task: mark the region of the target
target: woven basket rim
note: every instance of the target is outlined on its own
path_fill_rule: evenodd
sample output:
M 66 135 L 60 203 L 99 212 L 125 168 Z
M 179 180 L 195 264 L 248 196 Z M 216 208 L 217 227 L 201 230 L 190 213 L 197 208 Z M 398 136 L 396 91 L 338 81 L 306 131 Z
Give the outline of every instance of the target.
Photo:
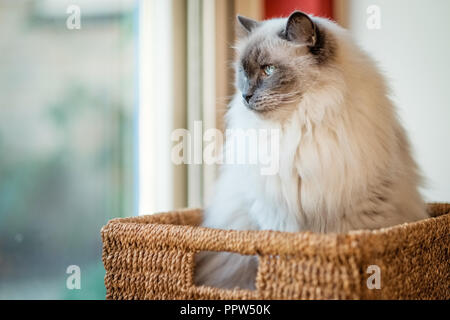
M 336 233 L 322 234 L 309 231 L 303 232 L 284 232 L 268 230 L 254 231 L 222 230 L 190 225 L 169 224 L 160 221 L 169 215 L 177 215 L 181 217 L 191 215 L 201 216 L 202 209 L 184 209 L 173 212 L 125 218 L 118 218 L 110 220 L 107 225 L 102 228 L 102 237 L 108 236 L 109 231 L 132 234 L 131 241 L 144 243 L 148 241 L 157 241 L 176 248 L 192 251 L 226 251 L 249 255 L 259 254 L 296 254 L 300 252 L 304 255 L 321 255 L 325 257 L 329 255 L 345 254 L 359 247 L 365 248 L 361 251 L 373 253 L 377 251 L 396 250 L 400 244 L 396 243 L 382 242 L 386 245 L 381 248 L 378 244 L 380 239 L 401 234 L 402 238 L 410 245 L 416 245 L 424 240 L 409 236 L 411 229 L 422 229 L 426 231 L 430 231 L 442 224 L 447 225 L 447 235 L 433 235 L 432 231 L 427 233 L 431 236 L 428 241 L 435 241 L 450 234 L 450 203 L 430 203 L 429 208 L 439 213 L 437 217 L 432 217 L 418 221 L 375 230 L 357 230 L 340 234 Z
M 345 234 L 320 234 L 311 232 L 243 231 L 211 229 L 197 226 L 202 218 L 202 209 L 187 209 L 153 215 L 112 219 L 101 231 L 103 243 L 102 259 L 106 270 L 105 281 L 108 299 L 372 299 L 399 299 L 438 298 L 449 299 L 448 282 L 443 276 L 448 272 L 448 250 L 450 242 L 450 204 L 428 204 L 428 209 L 432 218 L 382 229 L 353 231 Z M 200 251 L 223 251 L 258 256 L 258 272 L 256 278 L 256 290 L 236 289 L 235 290 L 196 285 L 194 279 L 196 254 Z M 366 285 L 368 278 L 368 266 L 377 265 L 382 271 L 382 290 L 370 290 Z

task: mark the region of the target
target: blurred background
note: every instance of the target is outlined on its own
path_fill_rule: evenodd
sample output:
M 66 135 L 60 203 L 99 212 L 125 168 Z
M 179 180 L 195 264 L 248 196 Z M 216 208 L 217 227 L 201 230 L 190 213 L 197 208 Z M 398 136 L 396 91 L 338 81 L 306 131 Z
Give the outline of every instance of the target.
M 257 19 L 285 16 L 296 9 L 332 19 L 349 29 L 356 41 L 378 61 L 390 84 L 402 120 L 409 133 L 416 157 L 428 182 L 423 192 L 428 201 L 450 201 L 450 153 L 447 148 L 450 137 L 450 60 L 450 44 L 448 40 L 450 2 L 446 0 L 423 1 L 417 0 L 123 0 L 0 0 L 0 299 L 105 299 L 104 272 L 101 260 L 100 228 L 111 218 L 153 213 L 183 207 L 200 207 L 208 198 L 218 168 L 200 164 L 176 165 L 171 161 L 172 131 L 178 127 L 194 131 L 194 121 L 202 121 L 203 129 L 224 127 L 223 116 L 233 91 L 232 46 L 235 40 L 235 17 L 237 13 Z M 67 287 L 67 268 L 72 265 L 80 266 L 81 289 Z

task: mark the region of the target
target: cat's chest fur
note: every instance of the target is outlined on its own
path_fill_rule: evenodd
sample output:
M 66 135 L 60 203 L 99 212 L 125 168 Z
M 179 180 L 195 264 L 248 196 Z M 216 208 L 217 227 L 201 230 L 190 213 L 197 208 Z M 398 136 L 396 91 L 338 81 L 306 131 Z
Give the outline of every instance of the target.
M 269 132 L 277 132 L 277 146 L 275 154 L 270 155 L 278 161 L 277 170 L 273 174 L 267 175 L 261 174 L 261 169 L 265 165 L 252 165 L 241 167 L 231 167 L 228 173 L 234 176 L 235 181 L 241 181 L 243 194 L 249 217 L 256 223 L 259 229 L 267 229 L 292 232 L 306 230 L 318 232 L 336 231 L 339 227 L 339 222 L 343 211 L 339 209 L 343 198 L 346 194 L 345 190 L 335 190 L 336 185 L 342 186 L 346 184 L 350 186 L 346 173 L 347 167 L 351 162 L 347 159 L 345 150 L 337 140 L 333 132 L 325 126 L 318 126 L 315 114 L 300 114 L 298 110 L 292 113 L 290 120 L 282 126 L 279 122 L 262 119 L 235 100 L 228 116 L 229 129 L 250 129 L 258 131 L 265 130 Z M 266 144 L 273 144 L 269 133 Z
M 290 125 L 283 127 L 278 123 L 262 120 L 253 114 L 243 106 L 234 105 L 235 110 L 230 110 L 229 119 L 229 129 L 235 129 L 256 130 L 257 134 L 263 131 L 267 133 L 267 140 L 262 143 L 270 146 L 270 159 L 278 163 L 271 163 L 272 168 L 277 168 L 269 174 L 262 174 L 264 168 L 267 168 L 267 163 L 263 164 L 258 161 L 258 165 L 232 166 L 229 170 L 229 174 L 233 174 L 245 191 L 245 201 L 249 216 L 257 225 L 260 230 L 273 230 L 293 232 L 305 230 L 307 222 L 302 212 L 300 195 L 301 179 L 298 166 L 299 162 L 299 149 L 301 145 L 302 134 L 300 125 Z M 276 134 L 275 140 L 271 135 Z

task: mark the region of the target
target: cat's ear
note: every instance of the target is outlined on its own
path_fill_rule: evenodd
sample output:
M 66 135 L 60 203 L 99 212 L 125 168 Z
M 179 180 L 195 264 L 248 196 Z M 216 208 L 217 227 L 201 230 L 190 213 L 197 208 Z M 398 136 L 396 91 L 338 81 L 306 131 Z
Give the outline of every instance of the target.
M 289 17 L 286 25 L 285 34 L 286 39 L 289 41 L 305 44 L 311 47 L 315 46 L 317 39 L 317 28 L 315 24 L 308 15 L 302 12 L 298 11 L 294 11 Z
M 238 30 L 237 30 L 239 35 L 243 35 L 243 36 L 247 35 L 259 25 L 259 22 L 255 20 L 239 15 L 237 15 L 238 26 Z

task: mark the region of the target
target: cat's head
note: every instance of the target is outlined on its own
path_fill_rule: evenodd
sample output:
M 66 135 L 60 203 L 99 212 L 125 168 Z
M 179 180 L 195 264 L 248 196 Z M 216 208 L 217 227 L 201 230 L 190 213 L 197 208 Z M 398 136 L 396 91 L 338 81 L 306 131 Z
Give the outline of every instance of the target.
M 335 52 L 335 42 L 333 38 L 319 22 L 319 18 L 314 18 L 296 10 L 286 19 L 274 19 L 260 22 L 241 16 L 237 16 L 238 24 L 239 40 L 237 45 L 236 78 L 236 86 L 242 96 L 243 103 L 250 109 L 262 115 L 299 102 L 302 96 L 313 84 L 318 78 L 322 69 L 332 62 Z

